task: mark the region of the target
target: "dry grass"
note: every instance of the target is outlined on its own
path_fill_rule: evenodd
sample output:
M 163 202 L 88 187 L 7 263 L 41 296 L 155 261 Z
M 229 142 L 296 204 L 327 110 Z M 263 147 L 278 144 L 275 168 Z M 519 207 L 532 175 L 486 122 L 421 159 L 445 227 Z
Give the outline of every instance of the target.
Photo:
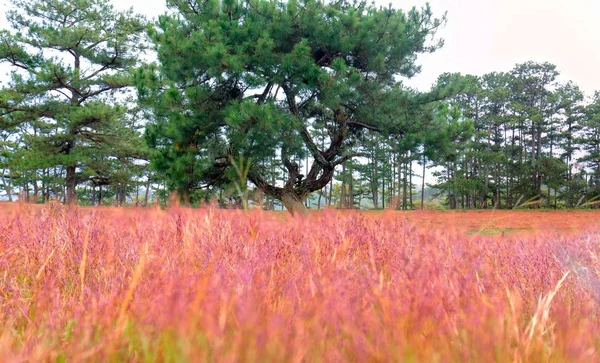
M 407 223 L 406 214 L 325 211 L 302 219 L 287 219 L 257 211 L 246 213 L 215 210 L 69 209 L 59 206 L 36 208 L 22 206 L 0 214 L 0 357 L 10 361 L 280 361 L 583 361 L 599 361 L 600 233 L 579 223 L 577 234 L 562 232 L 496 235 L 466 235 L 463 221 L 457 230 Z

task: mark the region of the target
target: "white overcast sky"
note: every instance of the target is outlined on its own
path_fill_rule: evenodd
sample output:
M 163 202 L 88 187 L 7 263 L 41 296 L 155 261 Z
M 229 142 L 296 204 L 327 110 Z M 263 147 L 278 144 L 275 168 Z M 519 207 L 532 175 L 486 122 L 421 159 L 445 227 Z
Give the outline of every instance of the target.
M 445 40 L 445 46 L 435 53 L 421 56 L 419 62 L 423 68 L 422 72 L 407 83 L 422 90 L 428 89 L 440 74 L 446 72 L 481 75 L 493 71 L 508 71 L 517 63 L 531 60 L 540 62 L 547 61 L 556 64 L 561 74 L 560 81 L 573 80 L 589 95 L 600 88 L 600 0 L 428 0 L 435 15 L 448 11 L 448 24 L 437 34 Z M 133 7 L 135 11 L 151 18 L 165 12 L 165 0 L 112 0 L 117 8 Z M 391 4 L 397 8 L 408 9 L 414 6 L 421 7 L 427 0 L 394 0 Z M 0 9 L 9 7 L 9 0 L 0 0 Z M 7 26 L 1 9 L 0 25 Z M 2 67 L 0 78 L 4 78 L 6 68 Z M 377 0 L 378 4 L 387 5 L 389 1 Z

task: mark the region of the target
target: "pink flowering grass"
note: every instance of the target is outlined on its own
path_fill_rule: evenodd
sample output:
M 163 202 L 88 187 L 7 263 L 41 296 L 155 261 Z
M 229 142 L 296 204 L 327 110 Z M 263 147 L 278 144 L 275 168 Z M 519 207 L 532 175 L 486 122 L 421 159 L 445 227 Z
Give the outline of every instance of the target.
M 24 205 L 14 212 L 0 213 L 0 357 L 7 361 L 294 361 L 482 361 L 599 361 L 600 233 L 592 229 L 574 234 L 561 233 L 481 236 L 446 229 L 416 228 L 402 214 L 325 211 L 305 218 L 281 218 L 272 213 L 253 211 L 247 213 L 212 209 L 72 209 L 51 205 L 38 210 Z

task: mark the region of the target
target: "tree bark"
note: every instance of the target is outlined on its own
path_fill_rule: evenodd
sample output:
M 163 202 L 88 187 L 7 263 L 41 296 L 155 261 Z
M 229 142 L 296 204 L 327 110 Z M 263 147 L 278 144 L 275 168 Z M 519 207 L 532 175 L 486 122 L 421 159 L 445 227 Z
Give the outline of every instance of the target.
M 33 203 L 38 203 L 39 186 L 36 178 L 35 177 L 32 181 L 33 189 Z M 36 173 L 37 175 L 37 170 Z
M 146 187 L 144 198 L 144 207 L 146 207 L 148 206 L 148 202 L 150 186 L 150 177 L 148 177 L 148 180 L 145 187 Z
M 5 191 L 6 191 L 9 202 L 13 202 L 12 193 L 12 189 L 10 183 L 6 181 L 6 180 L 3 176 L 2 179 L 4 186 Z
M 321 210 L 321 202 L 324 191 L 322 190 L 320 190 L 319 193 L 317 209 Z
M 385 185 L 386 179 L 384 176 L 382 179 L 382 209 L 386 210 L 385 209 L 386 204 L 385 200 L 386 198 L 385 189 Z
M 413 186 L 412 181 L 413 170 L 412 169 L 412 154 L 411 152 L 411 157 L 409 160 L 408 168 L 409 176 L 409 185 L 408 189 L 409 195 L 409 206 L 411 210 L 414 208 L 413 202 L 413 198 L 412 187 Z
M 373 168 L 371 171 L 372 175 L 371 186 L 372 197 L 373 201 L 374 209 L 379 209 L 379 203 L 378 190 L 379 186 L 378 179 L 378 167 L 377 156 L 378 144 L 375 144 L 375 148 L 376 152 L 374 156 L 373 157 Z
M 68 205 L 75 203 L 75 199 L 76 197 L 75 192 L 76 184 L 76 168 L 73 164 L 66 167 L 66 189 L 65 204 Z
M 391 178 L 392 182 L 390 187 L 391 195 L 394 200 L 400 193 L 400 185 L 401 185 L 400 181 L 401 165 L 398 153 L 396 149 L 396 140 L 395 136 L 392 140 L 392 156 L 393 154 L 392 163 L 392 173 Z M 397 201 L 396 203 L 395 209 L 400 209 Z M 398 182 L 396 186 L 396 176 L 398 178 Z
M 44 202 L 49 202 L 50 200 L 50 184 L 48 180 L 49 180 L 50 173 L 50 169 L 46 167 L 45 172 L 46 177 L 45 188 L 45 195 Z
M 397 184 L 398 188 L 398 194 L 393 193 L 392 192 L 393 196 L 397 196 L 395 204 L 396 204 L 394 208 L 398 210 L 404 209 L 406 203 L 403 203 L 405 196 L 405 185 L 403 182 L 403 174 L 402 174 L 404 166 L 404 156 L 401 162 L 399 159 L 398 166 L 397 175 L 392 178 L 392 186 Z
M 340 196 L 339 209 L 343 209 L 347 208 L 346 191 L 346 181 L 345 164 L 343 164 L 342 167 L 342 180 Z
M 456 167 L 456 163 L 454 163 L 453 172 L 453 185 L 454 189 L 453 200 L 453 207 L 454 209 L 458 209 L 458 197 L 457 192 L 458 194 L 457 186 Z
M 332 200 L 333 194 L 332 196 L 333 186 L 333 178 L 332 178 L 329 184 L 329 194 L 328 201 L 328 205 L 330 208 L 332 204 Z
M 300 215 L 308 215 L 308 210 L 304 204 L 304 200 L 296 195 L 292 190 L 288 192 L 283 192 L 281 196 L 281 200 L 284 206 L 293 216 Z
M 402 210 L 407 210 L 408 208 L 408 198 L 407 200 L 408 194 L 408 181 L 407 174 L 408 170 L 407 165 L 408 164 L 407 153 L 405 153 L 404 155 L 403 153 L 402 166 L 402 176 L 403 174 L 402 183 Z
M 354 192 L 353 175 L 353 171 L 351 167 L 349 167 L 349 174 L 348 193 L 348 208 L 350 209 L 354 209 Z
M 421 199 L 421 210 L 424 210 L 424 189 L 425 185 L 426 167 L 426 160 L 425 155 L 424 153 L 422 162 L 423 162 L 422 176 L 422 180 Z

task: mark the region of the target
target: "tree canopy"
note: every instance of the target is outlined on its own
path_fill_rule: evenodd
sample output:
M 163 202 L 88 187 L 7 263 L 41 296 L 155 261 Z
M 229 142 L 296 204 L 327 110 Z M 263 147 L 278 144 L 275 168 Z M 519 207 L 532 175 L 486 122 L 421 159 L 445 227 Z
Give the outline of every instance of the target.
M 167 3 L 172 13 L 161 16 L 151 33 L 158 55 L 159 64 L 145 68 L 138 75 L 139 96 L 152 111 L 152 123 L 148 126 L 146 136 L 154 151 L 154 167 L 167 177 L 171 186 L 186 194 L 195 189 L 226 182 L 231 158 L 253 158 L 247 178 L 264 193 L 282 201 L 289 210 L 303 209 L 302 202 L 313 192 L 321 189 L 332 180 L 335 167 L 360 154 L 351 152 L 350 146 L 360 140 L 359 135 L 365 131 L 402 135 L 410 133 L 419 107 L 441 96 L 445 88 L 425 95 L 403 87 L 402 77 L 412 77 L 420 71 L 415 59 L 418 54 L 436 51 L 442 42 L 431 42 L 432 36 L 445 19 L 434 17 L 429 7 L 406 12 L 388 7 L 377 7 L 361 1 L 328 2 L 309 0 L 283 2 L 266 0 L 182 1 L 172 0 Z M 269 180 L 265 160 L 274 160 L 287 173 L 283 185 L 275 185 Z M 314 162 L 304 175 L 297 162 L 309 156 Z M 326 135 L 319 144 L 314 133 Z
M 133 85 L 132 68 L 138 65 L 146 23 L 143 17 L 135 15 L 132 11 L 116 12 L 107 0 L 13 0 L 13 8 L 5 14 L 13 30 L 0 30 L 0 62 L 7 63 L 12 67 L 11 79 L 7 87 L 0 90 L 0 124 L 5 132 L 19 134 L 15 140 L 17 148 L 11 156 L 10 168 L 13 177 L 21 177 L 26 184 L 43 176 L 49 177 L 51 168 L 57 178 L 62 179 L 62 172 L 57 172 L 57 168 L 63 169 L 66 189 L 64 200 L 68 203 L 75 201 L 77 185 L 88 181 L 99 186 L 113 183 L 121 171 L 130 167 L 133 159 L 141 157 L 142 142 L 131 119 L 127 117 L 126 97 L 122 92 Z

